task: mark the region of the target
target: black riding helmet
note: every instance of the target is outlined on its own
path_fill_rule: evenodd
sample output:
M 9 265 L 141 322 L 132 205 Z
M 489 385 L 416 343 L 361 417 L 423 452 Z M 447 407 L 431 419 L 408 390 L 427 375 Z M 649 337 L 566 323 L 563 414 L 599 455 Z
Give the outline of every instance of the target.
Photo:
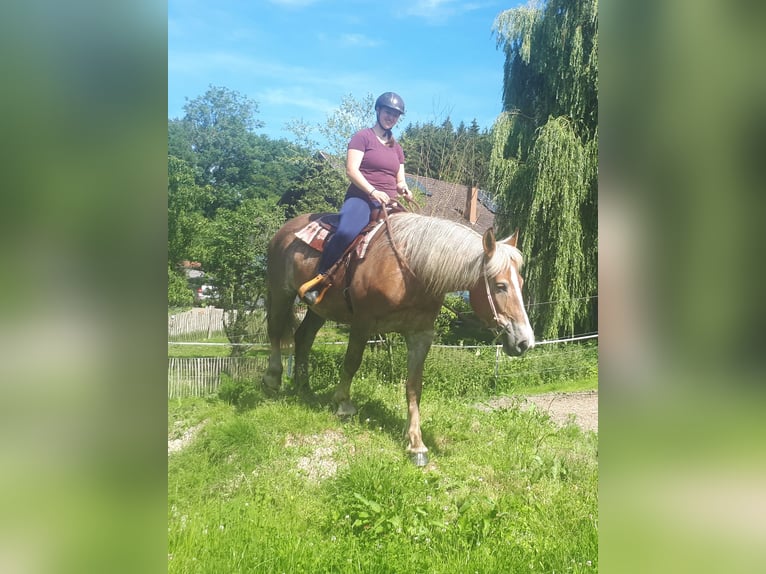
M 404 102 L 400 96 L 393 92 L 385 92 L 378 97 L 375 103 L 375 109 L 377 110 L 383 106 L 393 109 L 404 115 L 405 111 L 405 106 Z

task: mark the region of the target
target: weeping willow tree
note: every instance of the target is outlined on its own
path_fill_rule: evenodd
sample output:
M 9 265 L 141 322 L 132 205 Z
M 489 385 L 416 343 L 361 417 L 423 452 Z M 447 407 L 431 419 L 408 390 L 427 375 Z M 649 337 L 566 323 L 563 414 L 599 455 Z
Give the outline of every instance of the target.
M 525 276 L 531 319 L 538 335 L 547 338 L 595 331 L 597 327 L 597 165 L 598 140 L 597 117 L 597 35 L 598 31 L 597 0 L 549 0 L 543 3 L 533 1 L 523 7 L 502 12 L 495 21 L 493 31 L 505 54 L 503 97 L 503 111 L 496 121 L 490 165 L 490 184 L 498 201 L 497 223 L 500 232 L 507 234 L 517 226 L 522 229 L 522 245 L 527 261 Z

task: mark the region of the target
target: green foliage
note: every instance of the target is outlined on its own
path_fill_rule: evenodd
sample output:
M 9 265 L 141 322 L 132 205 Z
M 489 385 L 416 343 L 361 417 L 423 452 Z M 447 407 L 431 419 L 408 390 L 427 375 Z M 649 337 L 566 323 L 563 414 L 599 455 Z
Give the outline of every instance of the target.
M 202 230 L 206 224 L 204 213 L 206 209 L 212 202 L 212 189 L 208 187 L 201 188 L 196 185 L 192 167 L 185 161 L 174 156 L 168 156 L 168 260 L 170 265 L 175 265 L 186 259 L 192 260 L 200 246 L 199 241 Z
M 402 451 L 401 430 L 403 418 L 401 389 L 364 378 L 358 385 L 361 412 L 371 413 L 373 420 L 339 421 L 325 409 L 317 409 L 289 400 L 260 402 L 245 411 L 217 401 L 174 401 L 169 404 L 169 435 L 179 439 L 187 428 L 197 428 L 196 436 L 184 449 L 168 458 L 168 572 L 355 572 L 376 573 L 530 572 L 593 572 L 598 570 L 598 499 L 597 438 L 574 427 L 556 428 L 543 413 L 514 407 L 496 411 L 478 410 L 475 404 L 433 396 L 424 406 L 426 439 L 430 444 L 433 464 L 426 469 L 414 468 Z
M 339 345 L 316 345 L 312 348 L 309 360 L 309 368 L 312 390 L 319 393 L 333 389 L 337 385 L 338 375 L 341 369 L 345 353 L 345 349 Z
M 202 261 L 203 267 L 215 277 L 215 283 L 218 293 L 218 305 L 228 312 L 225 327 L 229 340 L 234 344 L 248 341 L 248 311 L 252 310 L 265 291 L 265 264 L 267 243 L 283 222 L 282 209 L 278 206 L 255 200 L 244 200 L 237 210 L 221 209 L 208 227 L 206 241 L 208 248 Z M 232 354 L 239 354 L 240 348 L 232 346 Z
M 446 296 L 443 305 L 435 322 L 435 343 L 449 345 L 461 345 L 490 344 L 494 337 L 492 333 L 475 315 L 468 301 L 461 296 L 453 293 Z
M 546 390 L 559 387 L 571 382 L 597 380 L 598 372 L 598 344 L 590 342 L 540 346 L 522 357 L 502 360 L 499 364 L 495 390 L 499 393 L 513 393 L 522 388 L 528 391 L 538 388 Z
M 305 213 L 339 212 L 348 184 L 344 171 L 335 166 L 340 163 L 321 154 L 317 154 L 311 157 L 303 158 L 300 162 L 299 176 L 290 184 L 288 190 L 281 196 L 280 203 L 286 207 L 286 217 L 290 218 Z
M 193 293 L 189 287 L 186 279 L 184 275 L 168 267 L 168 307 L 184 307 L 193 305 L 194 300 Z
M 218 394 L 219 398 L 227 403 L 242 409 L 251 408 L 263 397 L 262 393 L 256 389 L 255 383 L 251 380 L 239 379 L 235 379 L 222 372 Z
M 406 126 L 400 141 L 405 154 L 407 171 L 414 174 L 450 182 L 480 187 L 486 187 L 488 183 L 489 160 L 493 136 L 488 131 L 480 132 L 475 118 L 468 129 L 462 121 L 456 129 L 448 116 L 440 126 L 432 124 L 410 124 Z
M 375 97 L 369 93 L 359 101 L 350 94 L 343 97 L 340 106 L 329 115 L 325 123 L 319 125 L 319 132 L 326 137 L 329 147 L 329 152 L 338 157 L 345 157 L 348 143 L 354 133 L 362 129 L 373 125 L 375 121 L 375 112 L 374 107 Z
M 427 357 L 424 370 L 424 392 L 444 398 L 475 397 L 490 393 L 508 393 L 529 392 L 537 389 L 550 390 L 569 383 L 586 383 L 586 389 L 598 380 L 598 344 L 590 342 L 540 346 L 521 357 L 497 356 L 496 346 L 472 347 L 433 347 Z M 405 382 L 407 374 L 407 349 L 400 335 L 389 336 L 381 343 L 372 344 L 366 350 L 360 367 L 354 380 L 374 380 L 390 382 Z M 346 348 L 339 345 L 315 345 L 310 354 L 311 389 L 319 393 L 331 391 L 337 383 Z
M 494 348 L 485 348 L 483 352 L 479 349 L 439 349 L 427 358 L 424 373 L 424 379 L 427 383 L 428 392 L 437 394 L 444 397 L 474 397 L 488 392 L 494 387 L 494 365 L 495 357 Z
M 400 457 L 393 458 L 376 456 L 363 457 L 356 461 L 332 484 L 330 496 L 336 508 L 326 529 L 330 532 L 348 536 L 355 536 L 367 543 L 374 543 L 386 538 L 397 539 L 404 537 L 416 539 L 428 537 L 434 531 L 444 529 L 444 515 L 427 502 L 431 497 L 434 479 L 424 479 L 421 471 Z
M 188 138 L 190 145 L 185 146 L 185 154 L 191 148 L 194 153 L 197 181 L 201 185 L 210 184 L 218 186 L 228 185 L 234 187 L 248 180 L 253 170 L 248 158 L 248 152 L 252 145 L 253 130 L 262 126 L 262 122 L 255 119 L 255 114 L 259 112 L 257 103 L 238 93 L 223 87 L 210 86 L 204 94 L 184 104 L 183 132 Z
M 504 90 L 504 110 L 494 126 L 495 137 L 490 162 L 492 187 L 497 190 L 499 205 L 497 220 L 502 234 L 518 226 L 522 228 L 522 247 L 527 257 L 526 284 L 531 319 L 536 332 L 544 339 L 597 330 L 596 298 L 597 286 L 597 170 L 598 145 L 597 122 L 597 37 L 598 31 L 597 4 L 595 0 L 558 0 L 545 3 L 544 7 L 534 4 L 502 12 L 496 20 L 494 30 L 506 55 Z

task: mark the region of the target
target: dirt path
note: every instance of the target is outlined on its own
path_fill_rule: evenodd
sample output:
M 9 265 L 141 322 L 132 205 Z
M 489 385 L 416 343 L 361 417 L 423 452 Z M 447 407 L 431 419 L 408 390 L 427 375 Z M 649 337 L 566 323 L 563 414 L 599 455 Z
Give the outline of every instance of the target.
M 569 393 L 557 392 L 526 396 L 521 398 L 521 408 L 528 408 L 534 404 L 538 409 L 546 411 L 550 414 L 551 420 L 560 425 L 566 424 L 572 415 L 575 423 L 584 430 L 598 432 L 598 391 L 592 391 L 570 392 Z M 480 408 L 510 408 L 519 401 L 519 397 L 500 397 L 481 403 Z

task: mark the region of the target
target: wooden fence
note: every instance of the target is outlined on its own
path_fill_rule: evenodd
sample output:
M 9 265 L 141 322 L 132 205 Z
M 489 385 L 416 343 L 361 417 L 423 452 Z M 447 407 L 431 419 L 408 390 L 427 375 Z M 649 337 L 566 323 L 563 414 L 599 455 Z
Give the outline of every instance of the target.
M 212 307 L 205 307 L 203 308 L 194 308 L 188 311 L 171 315 L 168 316 L 168 337 L 174 339 L 183 338 L 184 336 L 203 333 L 208 339 L 215 333 L 223 332 L 224 328 L 224 313 L 223 309 Z
M 198 341 L 215 337 L 225 337 L 224 324 L 226 317 L 224 309 L 211 307 L 195 308 L 190 310 L 168 316 L 168 341 Z M 247 329 L 248 333 L 248 341 L 254 343 L 267 343 L 265 310 L 256 310 L 248 315 Z
M 168 398 L 200 397 L 215 393 L 220 385 L 222 372 L 235 379 L 250 378 L 254 380 L 258 380 L 267 367 L 268 358 L 248 357 L 226 357 L 182 358 L 175 357 L 168 359 Z

